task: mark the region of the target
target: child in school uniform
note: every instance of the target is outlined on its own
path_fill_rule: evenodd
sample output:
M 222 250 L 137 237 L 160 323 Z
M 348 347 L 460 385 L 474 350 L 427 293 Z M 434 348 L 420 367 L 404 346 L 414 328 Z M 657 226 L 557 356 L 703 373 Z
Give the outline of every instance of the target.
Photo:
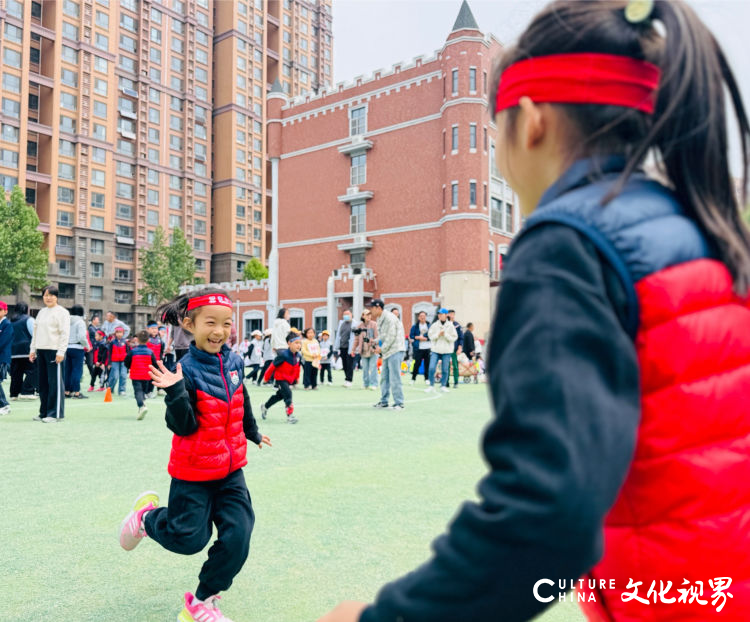
M 137 344 L 134 348 L 127 353 L 124 363 L 129 372 L 134 391 L 134 395 L 138 408 L 137 420 L 142 420 L 145 416 L 148 410 L 145 404 L 145 400 L 147 396 L 151 381 L 149 370 L 151 366 L 156 367 L 158 360 L 153 351 L 149 346 L 149 332 L 141 330 L 136 334 Z
M 533 619 L 573 588 L 589 621 L 703 622 L 713 619 L 745 621 L 750 610 L 750 401 L 750 230 L 741 218 L 746 199 L 750 128 L 736 80 L 717 40 L 685 1 L 555 1 L 537 15 L 513 47 L 505 47 L 488 93 L 498 135 L 497 167 L 517 195 L 526 221 L 505 259 L 487 363 L 495 416 L 484 432 L 483 449 L 490 470 L 478 487 L 480 500 L 462 505 L 426 564 L 382 589 L 372 605 L 345 603 L 320 622 L 456 622 L 517 622 Z M 731 178 L 727 132 L 730 106 L 736 119 L 744 165 L 738 193 Z M 657 164 L 659 179 L 644 170 L 647 155 Z
M 267 416 L 268 409 L 278 402 L 283 401 L 286 407 L 287 423 L 294 424 L 298 421 L 294 414 L 294 408 L 292 397 L 291 386 L 296 385 L 299 379 L 301 367 L 301 357 L 299 353 L 302 345 L 302 335 L 298 332 L 290 331 L 286 337 L 288 348 L 277 350 L 277 355 L 265 373 L 264 378 L 266 382 L 273 380 L 278 391 L 261 406 L 261 415 L 264 420 Z
M 332 385 L 332 375 L 331 371 L 332 357 L 332 347 L 330 338 L 330 334 L 328 330 L 323 330 L 320 335 L 319 341 L 321 358 L 320 361 L 320 385 L 324 384 L 326 373 L 328 378 L 327 383 L 328 385 Z
M 125 368 L 124 363 L 126 357 L 131 348 L 129 343 L 124 337 L 124 328 L 119 326 L 115 329 L 113 339 L 109 342 L 107 359 L 109 363 L 109 385 L 113 393 L 117 390 L 119 396 L 124 396 L 126 392 L 126 384 L 127 372 Z
M 108 354 L 108 345 L 105 332 L 101 330 L 97 330 L 95 334 L 95 341 L 93 345 L 93 362 L 89 391 L 103 391 L 107 382 Z M 96 379 L 99 379 L 100 385 L 98 389 L 95 389 Z
M 166 419 L 168 428 L 174 432 L 168 470 L 172 478 L 168 507 L 159 507 L 159 497 L 153 490 L 141 493 L 120 527 L 120 545 L 126 550 L 133 550 L 145 536 L 150 538 L 168 550 L 185 555 L 192 555 L 201 551 L 211 539 L 213 527 L 217 529 L 218 539 L 208 551 L 208 558 L 202 567 L 196 592 L 184 593 L 184 607 L 178 616 L 179 622 L 231 622 L 219 609 L 219 593 L 228 590 L 249 554 L 249 543 L 254 523 L 254 513 L 242 469 L 247 463 L 247 439 L 261 448 L 263 444 L 271 445 L 269 438 L 260 434 L 253 416 L 248 393 L 243 382 L 243 361 L 227 347 L 232 325 L 232 302 L 223 290 L 208 288 L 180 296 L 156 310 L 168 323 L 182 325 L 192 333 L 194 341 L 172 374 L 160 360 L 150 370 L 154 386 L 165 389 Z

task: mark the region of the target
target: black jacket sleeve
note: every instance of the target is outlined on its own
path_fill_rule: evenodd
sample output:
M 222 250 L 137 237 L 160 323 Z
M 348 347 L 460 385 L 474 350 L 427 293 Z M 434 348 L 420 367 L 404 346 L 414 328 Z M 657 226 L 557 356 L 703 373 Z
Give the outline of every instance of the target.
M 174 385 L 166 388 L 165 404 L 166 406 L 165 418 L 167 426 L 172 432 L 180 436 L 187 436 L 198 430 L 198 423 L 192 405 L 195 401 L 195 393 L 187 379 L 184 378 Z
M 243 383 L 244 412 L 243 419 L 243 427 L 246 438 L 248 439 L 256 444 L 260 444 L 262 437 L 258 429 L 257 423 L 253 414 L 249 394 L 246 387 Z
M 529 620 L 549 605 L 533 598 L 533 585 L 540 579 L 577 579 L 592 567 L 602 555 L 602 524 L 620 489 L 632 459 L 640 411 L 638 367 L 634 347 L 618 319 L 618 303 L 610 297 L 610 279 L 594 247 L 573 230 L 561 225 L 546 225 L 519 238 L 506 265 L 493 328 L 488 363 L 490 387 L 495 415 L 484 436 L 483 449 L 490 471 L 479 484 L 480 502 L 464 504 L 446 533 L 434 542 L 434 557 L 419 569 L 382 589 L 375 603 L 362 614 L 360 622 L 455 622 L 461 620 L 476 622 L 511 622 Z
M 130 369 L 132 362 L 132 351 L 128 351 L 124 360 L 124 364 L 127 369 Z

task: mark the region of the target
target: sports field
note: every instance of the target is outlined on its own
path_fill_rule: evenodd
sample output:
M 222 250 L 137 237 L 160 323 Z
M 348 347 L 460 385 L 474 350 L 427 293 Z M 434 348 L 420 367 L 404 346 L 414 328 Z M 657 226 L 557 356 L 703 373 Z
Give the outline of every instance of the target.
M 475 497 L 474 487 L 485 470 L 477 449 L 481 433 L 491 414 L 485 385 L 464 385 L 448 394 L 424 394 L 423 385 L 405 387 L 406 410 L 400 412 L 373 410 L 378 393 L 362 390 L 359 372 L 353 389 L 343 388 L 341 372 L 334 376 L 335 386 L 322 386 L 317 392 L 295 390 L 296 425 L 285 424 L 282 405 L 275 406 L 260 427 L 275 446 L 258 450 L 251 444 L 245 473 L 256 514 L 250 558 L 222 601 L 222 611 L 236 622 L 311 622 L 342 599 L 371 600 L 380 586 L 429 558 L 431 540 L 442 532 L 461 502 Z M 103 404 L 103 393 L 88 393 L 91 399 L 66 401 L 66 422 L 57 424 L 32 423 L 39 402 L 11 402 L 12 413 L 0 418 L 0 435 L 3 447 L 0 463 L 0 549 L 0 619 L 16 622 L 64 620 L 74 622 L 173 622 L 182 606 L 182 593 L 194 590 L 205 552 L 188 557 L 171 554 L 147 539 L 130 554 L 119 548 L 116 531 L 138 493 L 149 488 L 160 492 L 165 503 L 170 483 L 166 470 L 171 434 L 164 425 L 162 397 L 148 401 L 149 414 L 139 423 L 131 387 L 127 397 Z M 584 619 L 574 604 L 561 604 L 541 618 L 545 622 L 577 622 Z M 272 389 L 252 387 L 250 391 L 255 414 Z

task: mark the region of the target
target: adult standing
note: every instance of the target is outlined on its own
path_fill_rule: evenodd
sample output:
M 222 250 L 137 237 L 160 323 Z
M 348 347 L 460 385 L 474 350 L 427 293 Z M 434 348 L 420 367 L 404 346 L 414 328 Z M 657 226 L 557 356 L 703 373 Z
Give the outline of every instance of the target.
M 463 331 L 459 322 L 455 321 L 455 310 L 451 309 L 448 313 L 448 318 L 452 323 L 456 330 L 457 336 L 454 346 L 454 350 L 451 359 L 453 371 L 454 388 L 458 387 L 459 380 L 458 355 L 462 352 L 463 340 Z
M 435 374 L 436 368 L 439 360 L 441 363 L 441 391 L 446 392 L 450 391 L 447 387 L 449 379 L 449 375 L 451 358 L 454 352 L 454 344 L 457 338 L 456 330 L 452 322 L 448 320 L 448 310 L 444 308 L 438 309 L 438 318 L 430 327 L 428 333 L 432 346 L 430 359 L 429 380 L 431 386 L 426 389 L 426 393 L 434 390 Z
M 291 329 L 289 321 L 289 310 L 284 307 L 280 308 L 274 321 L 271 337 L 271 347 L 275 355 L 278 351 L 288 348 L 286 338 Z
M 375 408 L 387 408 L 389 391 L 391 393 L 394 401 L 393 410 L 404 410 L 404 399 L 401 378 L 401 364 L 403 360 L 403 353 L 405 348 L 403 327 L 399 319 L 389 311 L 385 310 L 383 300 L 374 298 L 369 305 L 373 319 L 377 321 L 377 327 L 379 338 L 379 345 L 375 349 L 375 354 L 382 355 L 381 380 L 381 400 L 374 405 Z
M 88 339 L 88 331 L 83 316 L 85 311 L 81 305 L 74 305 L 70 310 L 70 329 L 66 354 L 64 375 L 65 381 L 65 397 L 71 397 L 77 399 L 88 399 L 88 396 L 83 395 L 80 390 L 80 383 L 82 375 L 85 353 L 91 349 Z
M 414 384 L 419 373 L 419 368 L 422 364 L 425 384 L 429 384 L 429 373 L 431 346 L 428 335 L 429 325 L 426 312 L 422 311 L 417 315 L 417 320 L 410 329 L 409 338 L 412 344 L 414 362 L 412 372 L 411 384 Z
M 7 303 L 0 301 L 0 415 L 4 415 L 10 413 L 10 406 L 7 400 L 3 389 L 2 384 L 9 372 L 11 363 L 11 356 L 13 337 L 13 328 L 6 316 L 8 311 Z
M 363 383 L 365 389 L 377 390 L 378 386 L 377 354 L 375 353 L 378 337 L 377 323 L 372 318 L 372 313 L 370 309 L 365 309 L 361 318 L 361 323 L 355 331 L 356 335 L 354 341 L 353 351 L 355 355 L 359 355 L 361 361 L 363 373 Z
M 181 358 L 188 353 L 192 339 L 192 334 L 186 330 L 181 326 L 173 326 L 171 329 L 171 345 L 174 351 L 175 363 L 179 362 Z
M 351 354 L 351 350 L 353 341 L 352 324 L 352 314 L 350 310 L 346 310 L 343 314 L 342 319 L 339 323 L 336 336 L 336 342 L 339 355 L 341 359 L 343 370 L 345 374 L 345 378 L 344 387 L 351 387 L 353 376 L 353 358 Z
M 474 338 L 473 334 L 473 330 L 474 326 L 472 322 L 468 322 L 466 326 L 463 337 L 463 351 L 466 355 L 470 361 L 473 361 L 476 353 L 476 347 Z
M 50 423 L 64 420 L 64 388 L 63 363 L 67 349 L 70 326 L 70 313 L 58 304 L 58 287 L 49 284 L 43 290 L 43 300 L 45 307 L 40 310 L 35 320 L 29 357 L 32 362 L 39 358 L 38 368 L 40 405 L 39 415 L 34 420 Z
M 130 332 L 130 328 L 125 323 L 118 319 L 116 314 L 112 311 L 108 311 L 105 316 L 105 321 L 102 323 L 101 328 L 105 333 L 108 340 L 112 338 L 117 327 L 122 327 L 124 331 L 123 337 L 127 339 Z
M 34 319 L 28 315 L 28 303 L 20 301 L 15 304 L 14 313 L 15 317 L 10 321 L 13 328 L 13 341 L 12 345 L 10 399 L 36 399 L 35 393 L 37 389 L 37 363 L 29 360 L 30 348 L 34 326 Z
M 91 377 L 93 378 L 95 365 L 94 364 L 94 350 L 93 346 L 96 341 L 96 334 L 100 327 L 101 323 L 100 319 L 98 315 L 94 315 L 91 319 L 87 327 L 89 348 L 85 352 L 85 362 Z

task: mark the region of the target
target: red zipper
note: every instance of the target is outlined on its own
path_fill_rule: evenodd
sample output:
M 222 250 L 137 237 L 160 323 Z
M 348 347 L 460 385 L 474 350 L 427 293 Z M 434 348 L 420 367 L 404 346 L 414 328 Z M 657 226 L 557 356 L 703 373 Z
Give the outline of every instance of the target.
M 229 452 L 230 459 L 228 476 L 232 471 L 232 450 L 227 438 L 228 428 L 231 418 L 231 399 L 229 391 L 229 388 L 224 375 L 223 362 L 220 351 L 217 355 L 219 359 L 221 376 L 226 389 L 227 399 L 227 405 L 228 413 L 227 422 L 225 426 L 225 435 L 224 440 Z

